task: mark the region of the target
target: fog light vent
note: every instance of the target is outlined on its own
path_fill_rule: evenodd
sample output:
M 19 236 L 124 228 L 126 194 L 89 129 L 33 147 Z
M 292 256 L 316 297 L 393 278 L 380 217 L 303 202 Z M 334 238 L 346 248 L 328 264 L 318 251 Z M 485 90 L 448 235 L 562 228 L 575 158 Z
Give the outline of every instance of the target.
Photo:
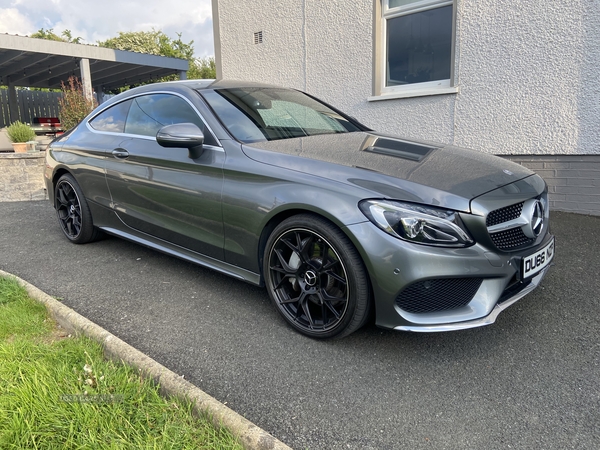
M 398 296 L 396 300 L 396 304 L 405 311 L 412 313 L 423 313 L 436 312 L 454 309 L 467 305 L 471 301 L 481 285 L 483 279 L 479 278 L 458 278 L 454 279 L 439 279 L 427 280 L 414 283 L 403 290 Z

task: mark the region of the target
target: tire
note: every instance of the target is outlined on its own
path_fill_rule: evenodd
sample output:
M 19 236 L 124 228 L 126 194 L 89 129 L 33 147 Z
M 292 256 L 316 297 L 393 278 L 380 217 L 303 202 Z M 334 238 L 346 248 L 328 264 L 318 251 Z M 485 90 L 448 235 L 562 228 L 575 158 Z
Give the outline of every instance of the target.
M 320 339 L 339 338 L 346 336 L 360 328 L 367 320 L 370 304 L 370 286 L 363 263 L 358 253 L 348 238 L 335 225 L 324 219 L 314 215 L 302 214 L 286 219 L 274 229 L 267 241 L 263 263 L 263 271 L 266 286 L 272 301 L 283 318 L 297 331 L 307 336 Z
M 94 227 L 90 210 L 82 190 L 71 174 L 64 174 L 59 179 L 54 189 L 55 195 L 55 206 L 59 223 L 64 234 L 70 241 L 76 244 L 83 244 L 92 242 L 100 237 L 101 231 Z

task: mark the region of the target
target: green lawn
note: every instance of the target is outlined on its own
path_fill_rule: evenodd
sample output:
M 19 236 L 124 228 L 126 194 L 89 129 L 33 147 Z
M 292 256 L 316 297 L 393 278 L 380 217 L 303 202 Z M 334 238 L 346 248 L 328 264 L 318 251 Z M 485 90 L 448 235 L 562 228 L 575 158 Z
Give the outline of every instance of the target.
M 215 428 L 208 419 L 192 416 L 191 405 L 177 399 L 160 397 L 157 385 L 146 380 L 133 368 L 104 359 L 100 345 L 84 337 L 71 337 L 58 328 L 48 316 L 44 306 L 28 297 L 27 292 L 13 280 L 0 277 L 0 449 L 196 449 L 241 449 L 241 446 L 227 430 Z

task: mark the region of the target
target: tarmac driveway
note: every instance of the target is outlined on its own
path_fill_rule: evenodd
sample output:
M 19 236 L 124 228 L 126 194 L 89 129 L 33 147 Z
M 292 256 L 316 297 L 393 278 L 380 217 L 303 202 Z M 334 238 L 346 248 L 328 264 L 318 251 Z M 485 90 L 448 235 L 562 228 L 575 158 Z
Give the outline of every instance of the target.
M 413 334 L 385 331 L 370 326 L 340 341 L 316 342 L 291 331 L 269 303 L 266 291 L 148 249 L 112 237 L 86 246 L 71 245 L 62 235 L 49 202 L 0 203 L 0 268 L 27 280 L 179 374 L 292 447 L 299 449 L 499 448 L 600 449 L 600 218 L 553 212 L 551 227 L 557 238 L 555 265 L 539 289 L 501 314 L 493 326 L 445 334 Z

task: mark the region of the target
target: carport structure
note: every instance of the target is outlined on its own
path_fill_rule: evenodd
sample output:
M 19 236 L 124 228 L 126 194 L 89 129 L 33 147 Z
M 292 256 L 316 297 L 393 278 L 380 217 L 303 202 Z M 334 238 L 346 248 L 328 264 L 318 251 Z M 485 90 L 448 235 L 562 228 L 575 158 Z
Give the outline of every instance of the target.
M 85 95 L 90 99 L 94 90 L 98 93 L 133 84 L 148 82 L 167 75 L 178 74 L 181 79 L 185 79 L 189 65 L 188 60 L 111 49 L 96 46 L 53 41 L 5 34 L 0 34 L 0 85 L 8 85 L 10 117 L 13 121 L 18 117 L 16 87 L 61 88 L 61 82 L 66 82 L 70 76 L 75 75 L 81 78 Z

